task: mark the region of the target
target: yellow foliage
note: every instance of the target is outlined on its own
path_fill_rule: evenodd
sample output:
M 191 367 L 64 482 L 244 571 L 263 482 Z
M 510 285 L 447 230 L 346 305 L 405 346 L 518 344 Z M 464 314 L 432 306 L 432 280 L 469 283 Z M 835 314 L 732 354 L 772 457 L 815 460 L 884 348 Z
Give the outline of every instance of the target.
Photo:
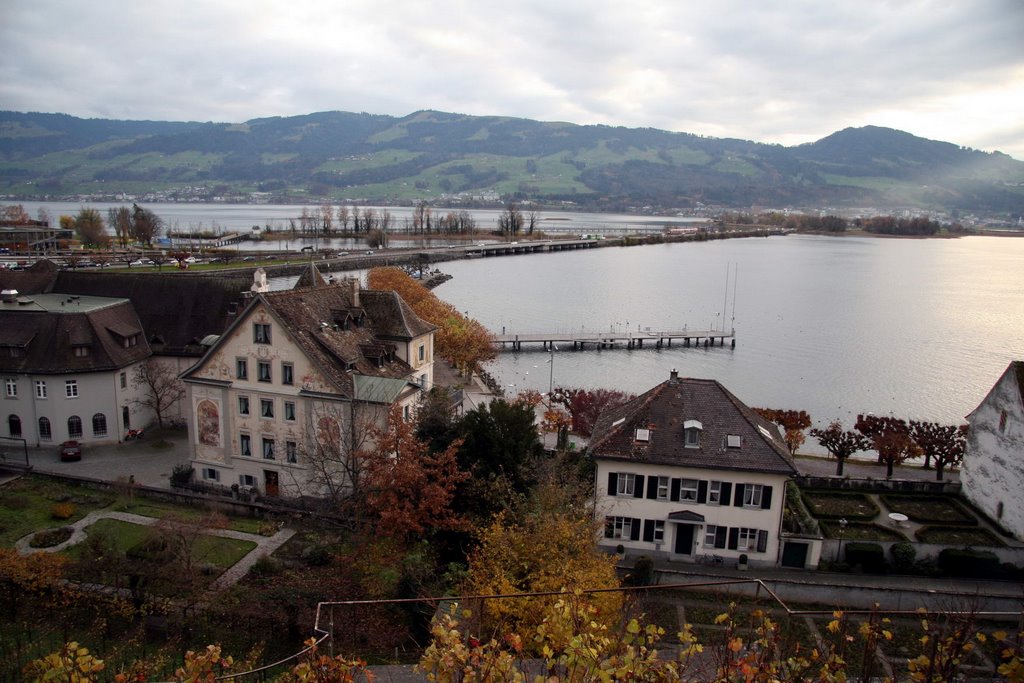
M 52 682 L 67 683 L 91 683 L 98 680 L 98 675 L 104 668 L 104 662 L 90 655 L 88 649 L 80 646 L 77 642 L 68 642 L 58 651 L 28 664 L 24 670 L 27 679 L 36 683 Z

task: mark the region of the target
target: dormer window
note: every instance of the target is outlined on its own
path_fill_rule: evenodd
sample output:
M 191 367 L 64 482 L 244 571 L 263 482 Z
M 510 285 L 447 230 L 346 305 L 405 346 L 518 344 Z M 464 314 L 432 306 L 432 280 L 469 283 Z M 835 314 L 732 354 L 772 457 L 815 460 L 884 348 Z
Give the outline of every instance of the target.
M 728 434 L 726 440 L 727 448 L 732 449 L 737 449 L 741 447 L 741 439 L 740 435 Z
M 701 439 L 702 423 L 696 420 L 688 420 L 684 422 L 684 444 L 686 448 L 699 448 Z
M 635 433 L 635 437 L 636 441 L 641 442 L 650 442 L 650 430 L 645 428 L 638 428 Z
M 84 345 L 78 345 L 73 347 L 73 355 L 76 357 L 85 357 L 89 356 L 90 350 L 88 346 Z

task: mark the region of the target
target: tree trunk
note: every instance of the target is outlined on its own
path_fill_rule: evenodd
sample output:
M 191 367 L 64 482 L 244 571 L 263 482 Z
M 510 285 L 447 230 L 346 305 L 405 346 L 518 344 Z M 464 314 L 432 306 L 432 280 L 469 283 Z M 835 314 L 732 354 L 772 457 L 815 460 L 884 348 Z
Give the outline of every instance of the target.
M 843 476 L 845 457 L 837 457 L 837 463 L 836 476 Z
M 936 481 L 943 481 L 943 467 L 942 462 L 936 461 Z
M 893 474 L 894 461 L 890 460 L 886 462 L 887 471 L 886 476 L 887 479 L 891 479 Z

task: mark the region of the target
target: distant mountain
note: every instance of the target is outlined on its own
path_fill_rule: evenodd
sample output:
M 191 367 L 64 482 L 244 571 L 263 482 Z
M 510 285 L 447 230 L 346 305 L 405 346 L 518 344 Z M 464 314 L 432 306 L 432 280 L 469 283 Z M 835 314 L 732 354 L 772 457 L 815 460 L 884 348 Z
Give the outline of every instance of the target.
M 58 114 L 0 112 L 0 193 L 10 198 L 101 197 L 152 192 L 169 199 L 248 198 L 308 202 L 320 199 L 407 203 L 418 201 L 485 203 L 513 200 L 611 210 L 643 205 L 659 208 L 781 206 L 811 207 L 848 206 L 897 207 L 1024 214 L 1024 163 L 1000 153 L 987 153 L 874 126 L 844 129 L 811 144 L 790 147 L 656 130 L 546 122 L 506 117 L 481 117 L 422 110 L 401 118 L 361 113 L 324 112 L 300 116 L 254 119 L 241 124 L 84 119 Z

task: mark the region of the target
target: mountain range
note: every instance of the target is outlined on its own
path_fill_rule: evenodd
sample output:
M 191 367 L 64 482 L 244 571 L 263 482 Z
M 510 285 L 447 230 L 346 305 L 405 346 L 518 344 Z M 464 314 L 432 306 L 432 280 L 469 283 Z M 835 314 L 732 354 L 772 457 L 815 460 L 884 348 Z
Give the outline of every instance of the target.
M 598 210 L 622 210 L 643 205 L 665 210 L 701 207 L 870 207 L 994 213 L 1015 217 L 1024 214 L 1024 163 L 1001 153 L 981 151 L 881 127 L 846 128 L 812 143 L 792 147 L 658 130 L 536 121 L 528 119 L 422 111 L 401 117 L 334 111 L 287 117 L 260 118 L 240 123 L 128 121 L 78 118 L 62 114 L 0 112 L 0 193 L 8 199 L 108 198 L 157 192 L 166 199 L 256 199 L 282 202 L 351 201 L 410 204 L 422 200 L 441 203 L 490 204 L 511 200 Z

